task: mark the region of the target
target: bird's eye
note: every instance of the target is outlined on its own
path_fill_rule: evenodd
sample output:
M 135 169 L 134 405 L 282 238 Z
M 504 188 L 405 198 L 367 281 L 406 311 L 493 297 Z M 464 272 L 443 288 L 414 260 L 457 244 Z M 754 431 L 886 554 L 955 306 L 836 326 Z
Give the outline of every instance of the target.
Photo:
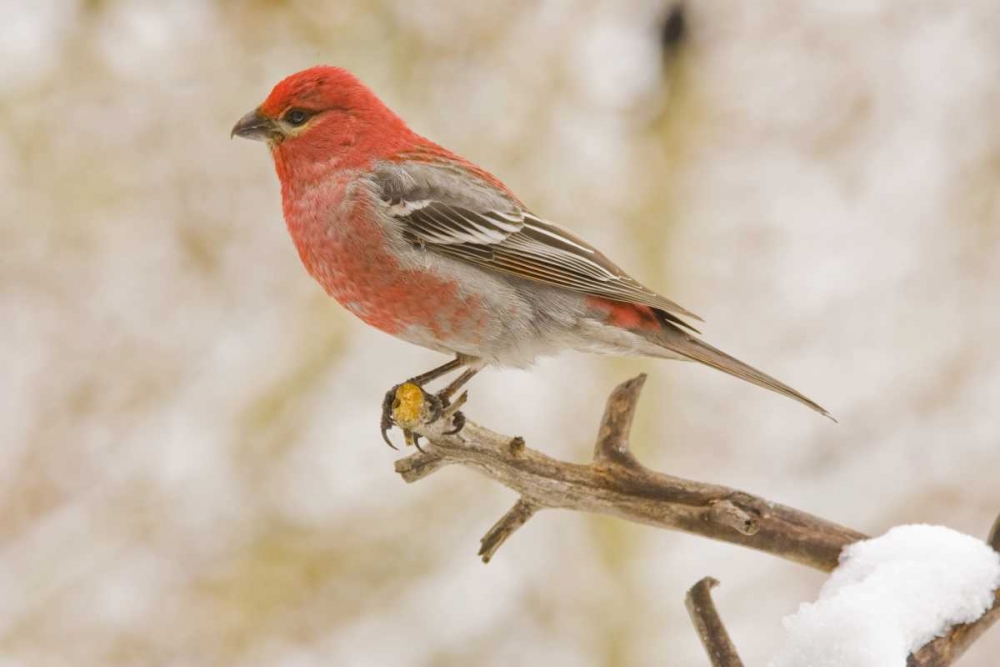
M 296 127 L 304 124 L 310 118 L 310 112 L 299 108 L 292 108 L 284 116 L 284 120 L 289 124 Z

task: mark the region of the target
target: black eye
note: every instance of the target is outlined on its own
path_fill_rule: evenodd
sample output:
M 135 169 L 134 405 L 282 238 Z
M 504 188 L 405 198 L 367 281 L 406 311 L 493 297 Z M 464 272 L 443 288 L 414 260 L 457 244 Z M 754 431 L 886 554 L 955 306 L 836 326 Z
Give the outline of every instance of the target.
M 289 124 L 293 126 L 301 126 L 310 118 L 310 112 L 303 109 L 293 108 L 288 111 L 284 116 L 284 120 Z

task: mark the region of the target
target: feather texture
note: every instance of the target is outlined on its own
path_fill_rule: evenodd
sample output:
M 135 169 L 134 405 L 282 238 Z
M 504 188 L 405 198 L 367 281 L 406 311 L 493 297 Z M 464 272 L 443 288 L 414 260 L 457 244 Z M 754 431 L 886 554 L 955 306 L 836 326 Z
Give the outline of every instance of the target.
M 479 201 L 468 195 L 468 174 L 460 185 L 465 191 L 449 192 L 452 172 L 415 174 L 405 171 L 405 167 L 396 167 L 377 181 L 381 185 L 380 194 L 388 214 L 399 222 L 406 240 L 429 250 L 490 269 L 590 295 L 652 307 L 667 313 L 670 321 L 691 328 L 677 316 L 701 320 L 697 315 L 642 285 L 590 244 L 563 228 L 534 215 L 514 201 L 494 198 L 490 201 Z

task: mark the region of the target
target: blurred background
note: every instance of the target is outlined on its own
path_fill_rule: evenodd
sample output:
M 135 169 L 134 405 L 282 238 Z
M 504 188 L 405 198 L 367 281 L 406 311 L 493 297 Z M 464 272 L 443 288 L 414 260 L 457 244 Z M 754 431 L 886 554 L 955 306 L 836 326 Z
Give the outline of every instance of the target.
M 872 534 L 901 523 L 930 521 L 984 537 L 1000 508 L 1000 297 L 1000 5 L 993 1 L 700 0 L 678 14 L 666 0 L 414 3 L 409 0 L 276 2 L 7 0 L 0 11 L 0 586 L 0 665 L 596 665 L 708 665 L 683 607 L 684 590 L 706 574 L 722 580 L 716 599 L 747 664 L 762 666 L 782 641 L 781 617 L 817 594 L 822 574 L 738 547 L 596 517 L 554 511 L 538 515 L 485 566 L 475 557 L 479 538 L 515 499 L 512 493 L 465 469 L 447 469 L 412 487 L 401 482 L 376 427 L 384 390 L 445 359 L 365 327 L 323 294 L 302 269 L 282 221 L 277 181 L 263 145 L 229 139 L 230 127 L 288 73 L 322 62 L 350 68 L 418 130 L 499 174 L 536 213 L 577 230 L 647 284 L 703 316 L 706 339 L 791 384 L 833 411 L 838 426 L 783 398 L 694 365 L 564 354 L 527 371 L 488 370 L 473 383 L 468 416 L 562 459 L 587 460 L 608 391 L 639 370 L 650 373 L 632 442 L 640 460 L 660 471 L 746 489 Z M 960 664 L 995 665 L 1000 631 L 992 630 Z

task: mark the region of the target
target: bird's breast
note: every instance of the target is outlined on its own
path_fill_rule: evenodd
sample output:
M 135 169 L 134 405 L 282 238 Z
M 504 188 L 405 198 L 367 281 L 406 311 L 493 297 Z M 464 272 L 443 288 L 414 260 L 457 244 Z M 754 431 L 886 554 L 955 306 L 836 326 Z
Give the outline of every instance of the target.
M 374 203 L 362 193 L 353 193 L 350 184 L 334 182 L 313 189 L 285 203 L 285 214 L 288 227 L 304 266 L 325 291 L 366 323 L 388 333 L 407 338 L 418 332 L 428 347 L 437 342 L 446 345 L 449 339 L 459 337 L 466 340 L 474 337 L 488 322 L 488 313 L 480 298 L 463 290 L 458 280 L 406 260 L 395 240 L 379 221 Z

